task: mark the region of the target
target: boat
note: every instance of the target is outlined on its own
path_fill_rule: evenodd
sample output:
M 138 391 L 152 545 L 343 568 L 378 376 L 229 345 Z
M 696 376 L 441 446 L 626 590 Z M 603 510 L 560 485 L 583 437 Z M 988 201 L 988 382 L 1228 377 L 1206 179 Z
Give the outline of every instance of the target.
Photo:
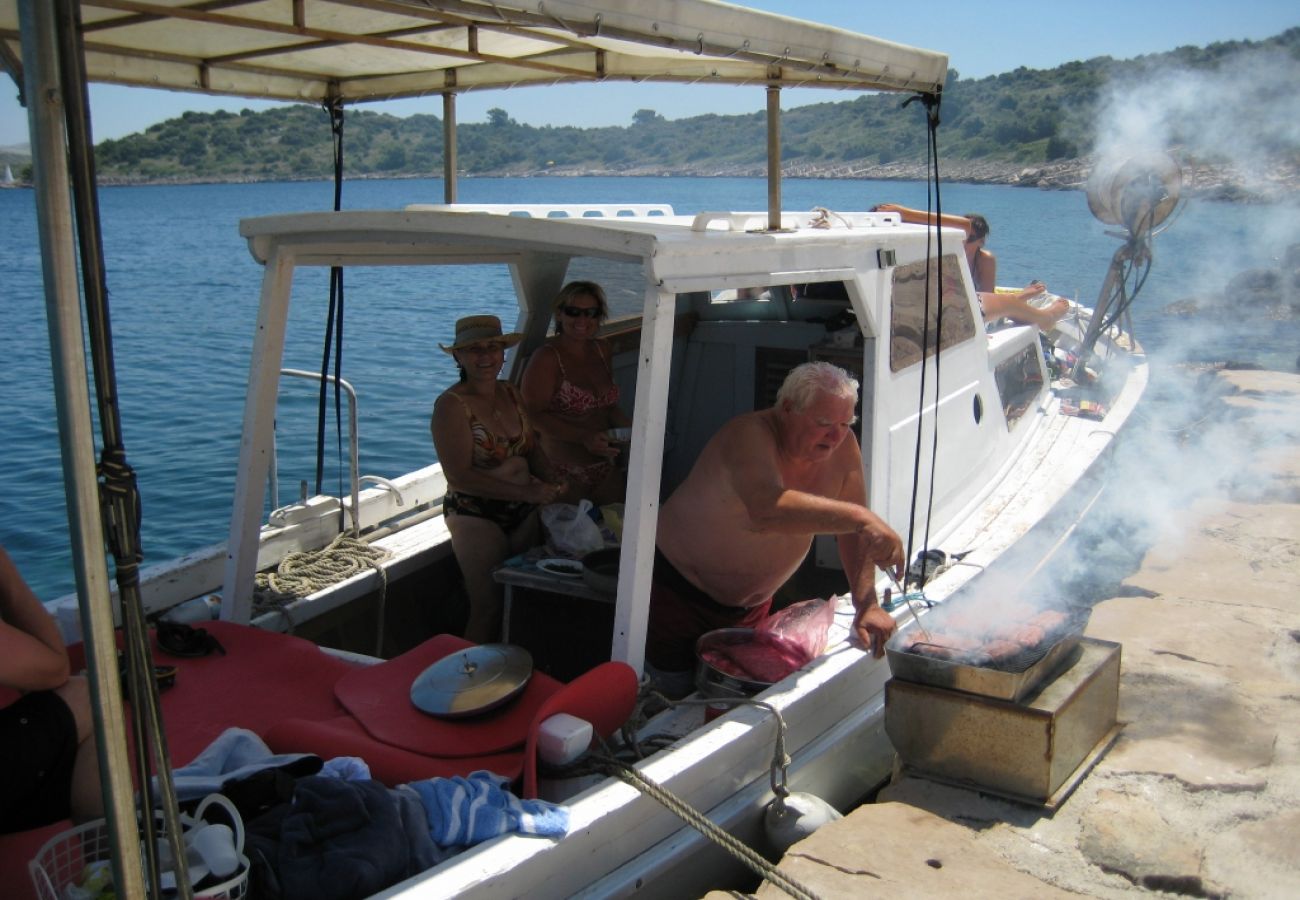
M 964 553 L 963 561 L 922 579 L 925 603 L 942 606 L 1041 570 L 1097 496 L 1117 436 L 1138 406 L 1149 377 L 1145 358 L 1111 297 L 1177 199 L 1175 175 L 1144 163 L 1114 173 L 1095 195 L 1127 241 L 1097 308 L 1078 306 L 1046 336 L 1030 325 L 985 326 L 957 232 L 904 223 L 897 214 L 836 209 L 786 211 L 780 205 L 779 94 L 788 87 L 902 90 L 935 101 L 945 80 L 946 56 L 814 24 L 714 2 L 312 2 L 213 7 L 105 2 L 71 5 L 83 17 L 85 78 L 181 89 L 344 102 L 439 92 L 448 142 L 444 200 L 392 210 L 320 211 L 245 219 L 239 229 L 264 273 L 227 543 L 139 573 L 139 618 L 220 604 L 220 626 L 307 637 L 362 666 L 421 647 L 430 635 L 388 635 L 375 621 L 402 622 L 430 584 L 454 586 L 457 576 L 440 504 L 447 485 L 436 463 L 388 480 L 353 472 L 345 496 L 306 496 L 264 515 L 288 305 L 322 300 L 294 294 L 294 273 L 311 268 L 406 267 L 427 285 L 442 266 L 477 265 L 504 273 L 516 296 L 522 341 L 506 361 L 512 379 L 546 336 L 552 298 L 566 280 L 600 281 L 621 313 L 607 324 L 616 378 L 633 420 L 616 585 L 607 628 L 589 659 L 567 645 L 556 678 L 573 681 L 609 662 L 641 674 L 658 508 L 718 426 L 737 413 L 769 405 L 785 372 L 800 362 L 825 359 L 852 372 L 863 384 L 858 432 L 873 509 L 903 535 L 920 562 L 937 547 Z M 474 206 L 455 202 L 455 98 L 457 91 L 539 82 L 646 78 L 760 85 L 769 98 L 769 209 L 680 215 L 660 204 Z M 659 738 L 634 769 L 746 844 L 762 847 L 764 814 L 779 778 L 843 810 L 888 779 L 894 757 L 882 724 L 888 665 L 849 639 L 850 609 L 831 540 L 818 538 L 790 591 L 837 600 L 827 651 L 745 704 L 713 718 L 702 703 L 669 707 L 639 724 L 638 738 Z M 742 883 L 750 870 L 655 797 L 614 776 L 543 777 L 537 792 L 567 808 L 570 830 L 558 840 L 505 834 L 379 892 L 379 896 L 677 897 Z M 80 622 L 89 646 L 112 641 L 113 605 L 98 527 L 85 377 L 58 383 L 80 591 L 53 604 L 62 622 Z M 255 604 L 256 578 L 292 553 L 317 551 L 351 535 L 388 555 L 342 581 L 263 610 Z M 61 30 L 51 13 L 0 0 L 0 31 L 33 86 L 55 71 Z M 36 167 L 38 202 L 54 221 L 42 249 L 56 264 L 71 239 L 57 166 Z M 80 322 L 77 291 L 55 275 L 46 280 L 52 305 Z M 121 711 L 115 672 L 91 669 L 107 720 Z M 33 159 L 63 160 L 57 125 L 33 133 Z M 55 349 L 72 373 L 86 371 L 80 340 Z M 118 831 L 133 831 L 128 800 Z M 787 760 L 773 761 L 778 728 Z M 911 624 L 910 602 L 893 613 Z M 165 57 L 135 48 L 169 46 Z

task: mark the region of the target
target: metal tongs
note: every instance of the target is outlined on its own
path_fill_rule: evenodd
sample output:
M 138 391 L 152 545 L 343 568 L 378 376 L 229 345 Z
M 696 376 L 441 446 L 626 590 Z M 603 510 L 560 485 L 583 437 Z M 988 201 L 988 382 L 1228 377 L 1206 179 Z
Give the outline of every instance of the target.
M 923 637 L 927 643 L 932 643 L 931 638 L 929 633 L 922 623 L 915 609 L 911 598 L 907 592 L 890 571 L 886 569 L 885 572 L 890 581 L 903 598 L 915 622 Z M 885 588 L 884 602 L 887 604 L 890 598 L 890 588 Z

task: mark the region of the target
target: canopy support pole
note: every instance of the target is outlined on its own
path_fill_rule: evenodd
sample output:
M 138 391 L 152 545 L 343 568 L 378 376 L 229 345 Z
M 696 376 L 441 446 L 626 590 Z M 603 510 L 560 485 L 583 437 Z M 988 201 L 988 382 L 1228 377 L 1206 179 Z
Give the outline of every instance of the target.
M 444 202 L 448 204 L 457 203 L 457 149 L 456 94 L 449 91 L 442 94 L 443 104 L 444 159 L 443 164 L 444 186 Z
M 73 562 L 93 699 L 92 709 L 118 896 L 145 896 L 143 873 L 136 861 L 141 859 L 127 745 L 98 487 L 77 274 L 64 117 L 64 99 L 60 84 L 54 7 L 40 0 L 23 0 L 19 8 L 35 192 L 53 376 Z
M 781 154 L 780 131 L 780 87 L 776 85 L 769 85 L 766 90 L 767 94 L 766 114 L 767 136 L 768 225 L 768 231 L 778 231 L 781 227 Z

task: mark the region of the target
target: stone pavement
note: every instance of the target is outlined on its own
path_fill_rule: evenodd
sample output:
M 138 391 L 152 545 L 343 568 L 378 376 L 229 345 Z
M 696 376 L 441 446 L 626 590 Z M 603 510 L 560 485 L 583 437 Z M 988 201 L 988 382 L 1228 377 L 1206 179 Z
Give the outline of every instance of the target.
M 1105 898 L 1167 892 L 1192 897 L 1300 898 L 1300 376 L 1273 372 L 1222 372 L 1231 454 L 1220 459 L 1213 487 L 1181 511 L 1181 525 L 1158 538 L 1114 597 L 1095 606 L 1088 634 L 1123 644 L 1118 740 L 1055 813 L 915 777 L 903 777 L 882 790 L 876 799 L 789 849 L 779 868 L 823 898 L 878 897 L 1044 898 L 1074 894 Z M 785 896 L 766 883 L 756 893 L 761 899 Z

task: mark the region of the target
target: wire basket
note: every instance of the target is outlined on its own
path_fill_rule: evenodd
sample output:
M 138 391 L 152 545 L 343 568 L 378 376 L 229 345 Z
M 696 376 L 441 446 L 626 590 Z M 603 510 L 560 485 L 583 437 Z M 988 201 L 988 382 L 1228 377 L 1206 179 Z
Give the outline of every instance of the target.
M 87 866 L 97 862 L 110 863 L 112 856 L 112 848 L 106 820 L 100 819 L 61 832 L 45 843 L 27 866 L 39 900 L 64 900 L 67 887 L 83 883 Z M 240 851 L 239 867 L 233 876 L 220 883 L 194 891 L 193 897 L 215 900 L 240 900 L 248 895 L 250 863 L 246 856 Z M 163 891 L 164 897 L 175 892 Z

